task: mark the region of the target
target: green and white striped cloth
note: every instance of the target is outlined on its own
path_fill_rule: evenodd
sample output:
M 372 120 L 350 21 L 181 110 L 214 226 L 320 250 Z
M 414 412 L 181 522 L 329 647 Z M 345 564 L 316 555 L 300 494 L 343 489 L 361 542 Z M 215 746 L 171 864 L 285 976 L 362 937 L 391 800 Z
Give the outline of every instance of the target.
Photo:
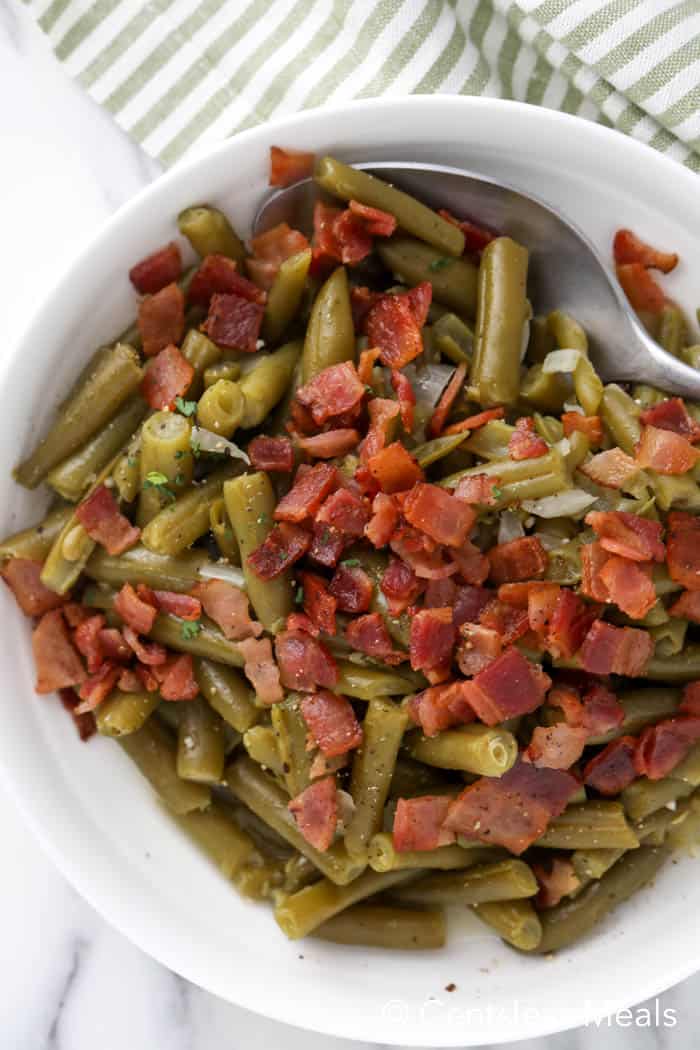
M 512 98 L 577 114 L 625 131 L 695 169 L 700 170 L 700 0 L 332 0 L 25 0 L 64 66 L 143 148 L 167 167 L 198 147 L 275 116 L 327 103 L 390 94 L 439 92 Z

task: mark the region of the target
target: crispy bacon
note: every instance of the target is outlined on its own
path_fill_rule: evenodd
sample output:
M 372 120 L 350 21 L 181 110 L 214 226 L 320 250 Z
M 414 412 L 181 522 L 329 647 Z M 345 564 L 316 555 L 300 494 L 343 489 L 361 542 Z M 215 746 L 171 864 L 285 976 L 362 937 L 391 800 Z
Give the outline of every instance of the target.
M 332 525 L 316 521 L 313 526 L 312 540 L 308 553 L 309 558 L 318 564 L 328 568 L 334 568 L 337 564 L 346 545 L 347 539 L 339 529 Z
M 478 474 L 461 478 L 453 492 L 454 497 L 470 504 L 479 504 L 485 506 L 493 506 L 499 501 L 495 493 L 499 485 L 499 479 L 485 474 Z
M 446 436 L 462 432 L 467 430 L 471 431 L 477 429 L 490 421 L 500 419 L 504 417 L 505 412 L 503 406 L 489 409 L 471 416 L 465 418 L 448 426 L 443 432 Z
M 478 674 L 501 654 L 503 644 L 501 636 L 498 631 L 480 624 L 470 623 L 463 623 L 460 627 L 460 640 L 457 650 L 456 657 L 459 668 L 463 674 L 470 677 Z
M 615 261 L 617 265 L 638 264 L 644 267 L 657 269 L 667 273 L 674 269 L 678 262 L 678 254 L 661 252 L 641 240 L 631 230 L 622 228 L 616 232 L 613 243 L 613 252 Z
M 325 852 L 332 844 L 335 834 L 338 818 L 337 791 L 334 778 L 329 776 L 315 781 L 308 787 L 288 803 L 288 809 L 292 814 L 299 830 L 307 842 L 321 852 Z
M 616 265 L 616 272 L 618 280 L 630 303 L 635 310 L 656 314 L 662 311 L 667 301 L 664 291 L 644 266 L 638 263 Z
M 194 677 L 193 664 L 193 657 L 189 654 L 182 654 L 172 658 L 164 667 L 160 681 L 160 694 L 163 699 L 169 701 L 182 701 L 195 699 L 199 692 L 199 687 Z
M 559 723 L 551 727 L 538 726 L 534 729 L 530 742 L 523 755 L 524 760 L 538 767 L 545 767 L 555 769 L 568 769 L 581 757 L 588 735 L 587 729 L 569 726 L 565 723 Z
M 187 621 L 196 621 L 201 617 L 202 607 L 200 600 L 193 596 L 165 590 L 155 590 L 153 595 L 159 610 Z
M 351 199 L 349 203 L 349 211 L 363 221 L 364 227 L 370 235 L 375 236 L 390 237 L 395 232 L 397 224 L 396 219 L 393 215 L 387 212 L 361 203 Z
M 508 605 L 496 599 L 492 599 L 479 615 L 479 621 L 481 625 L 497 632 L 503 645 L 510 645 L 520 638 L 527 634 L 530 626 L 527 612 Z
M 103 628 L 100 632 L 99 640 L 101 649 L 106 659 L 112 662 L 121 663 L 125 663 L 130 661 L 134 652 L 125 640 L 121 631 L 116 628 Z
M 371 385 L 373 377 L 374 366 L 379 357 L 381 351 L 377 347 L 365 349 L 361 351 L 357 369 L 359 379 L 365 385 Z M 369 289 L 353 287 L 351 291 L 351 301 L 353 305 L 353 311 L 355 316 L 355 304 L 358 299 L 364 303 L 364 299 L 359 293 L 367 293 L 366 307 L 367 311 L 373 302 L 380 297 L 379 293 L 370 292 Z M 359 330 L 361 324 L 356 319 L 354 323 L 355 330 Z
M 39 577 L 43 566 L 41 562 L 24 558 L 12 558 L 3 565 L 0 574 L 11 590 L 24 615 L 36 617 L 65 605 L 66 597 L 58 594 L 45 586 Z
M 143 295 L 156 293 L 169 284 L 177 281 L 181 274 L 182 264 L 180 249 L 175 242 L 171 242 L 143 259 L 132 267 L 129 271 L 129 278 L 136 291 Z
M 454 842 L 455 838 L 454 832 L 444 829 L 443 825 L 451 800 L 450 796 L 435 795 L 410 798 L 399 798 L 397 803 L 392 834 L 393 845 L 397 852 L 429 851 Z
M 455 582 L 452 578 L 446 578 L 442 580 L 433 580 L 428 582 L 425 588 L 423 603 L 425 608 L 453 607 L 457 596 L 457 586 Z M 453 619 L 454 617 L 454 608 L 453 609 Z
M 330 525 L 336 528 L 348 538 L 362 538 L 366 526 L 369 520 L 369 511 L 365 500 L 347 488 L 341 488 L 332 493 L 325 500 L 316 515 L 316 521 Z
M 634 619 L 642 619 L 656 603 L 656 593 L 651 574 L 651 563 L 640 563 L 614 555 L 609 557 L 600 571 L 600 579 L 608 594 L 608 600 L 613 602 L 627 615 Z
M 248 453 L 252 465 L 256 470 L 260 470 L 284 473 L 292 473 L 294 466 L 294 452 L 291 440 L 285 437 L 269 437 L 262 435 L 258 435 L 248 444 Z
M 428 281 L 424 281 L 401 294 L 409 304 L 412 313 L 420 329 L 426 324 L 430 307 L 432 300 L 432 284 Z
M 416 575 L 421 579 L 443 579 L 456 573 L 459 568 L 455 560 L 450 562 L 445 560 L 441 548 L 425 534 L 418 531 L 409 526 L 405 526 L 398 529 L 391 538 L 390 545 L 395 554 L 410 565 Z M 450 553 L 453 559 L 457 552 L 453 550 Z
M 470 683 L 466 681 L 453 681 L 429 687 L 411 698 L 408 707 L 412 720 L 422 728 L 424 734 L 429 737 L 453 726 L 466 724 L 475 720 L 475 714 L 468 701 L 467 696 Z
M 154 356 L 167 346 L 179 343 L 184 333 L 184 317 L 185 301 L 183 292 L 176 283 L 171 283 L 153 295 L 147 297 L 139 304 L 138 317 L 138 328 L 141 336 L 144 354 L 148 357 Z
M 515 647 L 509 647 L 473 679 L 468 695 L 469 702 L 480 720 L 489 725 L 495 725 L 507 719 L 534 711 L 541 705 L 551 682 L 540 666 L 529 662 Z
M 634 763 L 637 774 L 646 776 L 651 780 L 658 780 L 667 776 L 686 756 L 695 743 L 700 739 L 700 716 L 684 716 L 671 718 L 646 728 L 638 739 L 634 756 Z
M 274 146 L 270 146 L 270 163 L 269 186 L 285 187 L 312 175 L 314 166 L 314 152 L 289 150 Z
M 539 884 L 540 888 L 535 900 L 536 906 L 541 909 L 546 909 L 554 907 L 565 897 L 575 892 L 580 887 L 581 882 L 575 871 L 572 861 L 568 858 L 554 855 L 543 863 L 533 863 L 531 866 Z
M 252 273 L 259 279 L 261 271 L 265 272 L 264 283 L 260 285 L 260 280 L 255 281 L 260 286 L 269 289 L 272 285 L 281 264 L 289 258 L 310 248 L 308 239 L 298 230 L 290 228 L 286 222 L 282 222 L 271 229 L 251 239 L 251 246 L 254 258 L 253 263 L 258 264 L 258 273 L 254 265 Z M 250 264 L 252 260 L 247 260 L 246 264 L 251 273 Z
M 93 610 L 85 607 L 74 601 L 67 601 L 62 607 L 63 614 L 69 627 L 74 628 L 78 626 L 86 619 L 93 615 Z
M 456 596 L 453 605 L 453 618 L 456 626 L 469 622 L 477 622 L 482 612 L 492 601 L 494 597 L 494 592 L 478 585 L 464 585 L 458 587 Z
M 128 668 L 120 668 L 120 672 L 117 684 L 118 690 L 128 693 L 132 693 L 139 692 L 142 687 L 141 679 L 134 669 Z
M 335 243 L 338 261 L 344 265 L 353 266 L 357 265 L 365 259 L 372 251 L 373 241 L 366 224 L 360 217 L 348 208 L 340 212 L 333 220 L 332 232 Z
M 210 254 L 205 257 L 193 277 L 188 290 L 188 302 L 208 309 L 215 294 L 226 295 L 235 295 L 252 303 L 264 305 L 266 299 L 265 292 L 238 272 L 236 261 L 220 254 Z
M 338 472 L 334 466 L 323 463 L 318 463 L 303 473 L 299 470 L 292 488 L 281 498 L 273 514 L 276 521 L 298 523 L 316 514 L 324 500 L 336 486 L 338 479 Z
M 89 673 L 93 674 L 99 669 L 105 658 L 104 652 L 101 640 L 101 632 L 105 625 L 105 616 L 98 613 L 87 618 L 75 629 L 73 637 L 75 646 L 84 658 Z
M 609 598 L 608 590 L 601 578 L 600 572 L 611 556 L 609 552 L 604 549 L 598 541 L 582 545 L 580 549 L 581 569 L 582 574 L 581 585 L 582 593 L 598 602 L 607 602 Z
M 91 538 L 104 547 L 110 555 L 118 555 L 133 547 L 139 540 L 140 530 L 131 524 L 127 518 L 121 514 L 117 503 L 111 491 L 102 483 L 76 508 L 75 515 Z
M 421 609 L 411 618 L 409 647 L 411 666 L 413 670 L 434 670 L 449 667 L 457 635 L 453 621 L 452 608 L 443 608 Z
M 667 563 L 669 573 L 672 579 L 691 591 L 700 590 L 700 518 L 685 512 L 674 511 L 668 514 L 667 523 L 668 534 L 667 541 Z
M 107 698 L 114 688 L 121 673 L 121 668 L 104 662 L 99 669 L 82 683 L 78 693 L 81 703 L 75 708 L 76 714 L 80 715 L 94 710 Z
M 412 386 L 407 376 L 403 373 L 393 368 L 391 375 L 391 385 L 396 394 L 399 405 L 402 424 L 406 432 L 410 433 L 413 428 L 416 402 L 416 397 Z
M 372 515 L 364 530 L 364 534 L 374 547 L 379 548 L 384 546 L 388 543 L 398 524 L 399 518 L 399 511 L 391 495 L 380 492 L 374 498 L 372 504 Z
M 145 665 L 149 668 L 154 668 L 165 664 L 167 660 L 167 651 L 163 646 L 156 642 L 146 643 L 141 640 L 135 630 L 129 626 L 122 627 L 122 634 L 126 642 L 135 654 L 140 663 Z
M 206 321 L 202 324 L 202 330 L 216 343 L 225 348 L 250 353 L 256 351 L 265 307 L 259 303 L 251 301 L 237 294 L 224 294 L 216 293 L 212 296 Z
M 637 742 L 636 737 L 625 735 L 611 742 L 586 764 L 583 770 L 583 782 L 605 796 L 616 796 L 637 777 L 634 759 Z
M 313 236 L 312 240 L 313 254 L 311 269 L 312 276 L 323 276 L 336 263 L 340 261 L 340 248 L 335 235 L 335 223 L 341 214 L 341 209 L 327 205 L 319 200 L 315 203 L 313 215 Z
M 312 457 L 318 459 L 329 459 L 342 456 L 356 448 L 360 440 L 360 435 L 357 430 L 350 428 L 341 428 L 305 437 L 297 437 L 296 442 L 299 448 Z
M 238 648 L 244 659 L 244 673 L 252 685 L 259 703 L 264 706 L 269 706 L 282 700 L 284 695 L 280 682 L 280 672 L 273 657 L 271 640 L 267 637 L 255 638 L 249 637 L 238 642 Z
M 423 479 L 423 472 L 415 459 L 400 442 L 395 442 L 373 455 L 368 462 L 368 467 L 372 476 L 377 480 L 382 491 L 390 494 L 408 489 Z
M 127 582 L 122 587 L 115 599 L 114 604 L 115 610 L 126 624 L 138 634 L 147 634 L 152 630 L 157 611 L 154 606 L 141 598 L 131 584 Z
M 320 631 L 307 614 L 303 612 L 293 612 L 287 615 L 285 622 L 287 631 L 300 631 L 305 632 L 314 637 L 319 637 Z
M 527 606 L 529 627 L 546 640 L 549 627 L 561 594 L 561 589 L 558 584 L 546 583 L 533 583 L 528 585 L 528 601 Z
M 393 650 L 392 641 L 381 614 L 377 613 L 369 613 L 351 620 L 346 629 L 346 639 L 351 646 L 358 651 L 379 659 L 389 664 L 396 664 L 406 659 L 407 654 Z
M 534 536 L 528 536 L 497 545 L 487 552 L 490 565 L 490 578 L 497 584 L 537 579 L 543 576 L 548 566 L 548 556 L 539 539 Z
M 640 422 L 645 425 L 649 425 L 659 429 L 671 431 L 694 443 L 700 440 L 700 425 L 690 415 L 683 400 L 679 398 L 672 398 L 660 402 L 642 411 L 640 415 Z
M 330 635 L 335 634 L 336 630 L 335 618 L 337 603 L 335 595 L 329 588 L 326 580 L 315 574 L 308 572 L 302 572 L 299 577 L 303 588 L 303 608 L 314 626 L 320 631 Z
M 683 697 L 679 707 L 679 711 L 693 716 L 700 717 L 700 680 L 686 684 L 683 693 Z
M 336 570 L 330 584 L 329 591 L 336 601 L 338 611 L 354 614 L 366 612 L 370 607 L 373 591 L 373 585 L 371 579 L 363 569 L 358 566 L 345 566 L 341 564 Z
M 73 645 L 64 619 L 60 610 L 56 609 L 44 613 L 32 633 L 32 645 L 35 665 L 37 673 L 36 691 L 41 694 L 80 684 L 86 680 L 87 676 L 79 655 Z
M 515 429 L 508 442 L 508 453 L 510 458 L 517 461 L 532 458 L 538 458 L 546 454 L 549 450 L 549 446 L 536 432 L 534 419 L 530 417 L 522 417 L 516 420 Z
M 694 623 L 700 624 L 700 592 L 696 591 L 684 591 L 681 595 L 668 610 L 670 615 L 688 620 Z
M 274 526 L 262 544 L 248 556 L 247 562 L 259 578 L 267 580 L 272 579 L 280 575 L 301 558 L 310 549 L 312 537 L 306 529 L 283 521 L 281 524 Z
M 242 590 L 227 581 L 216 579 L 209 579 L 197 584 L 192 591 L 193 597 L 199 601 L 209 617 L 216 622 L 227 639 L 235 641 L 250 637 L 259 637 L 263 630 L 262 624 L 250 619 L 248 595 Z M 157 597 L 160 592 L 155 592 Z
M 588 632 L 581 649 L 582 668 L 594 674 L 603 675 L 612 673 L 631 677 L 635 677 L 641 674 L 653 651 L 653 642 L 649 634 L 645 631 L 629 627 L 619 628 L 596 619 Z
M 626 512 L 616 511 L 601 512 L 593 511 L 586 514 L 585 523 L 591 526 L 599 538 L 601 547 L 611 553 L 637 561 L 647 561 L 651 560 L 663 562 L 666 552 L 661 538 L 663 527 L 659 522 L 643 518 L 638 515 Z
M 569 437 L 573 432 L 582 432 L 589 440 L 591 447 L 595 447 L 601 444 L 604 434 L 601 418 L 597 415 L 591 416 L 584 416 L 577 412 L 564 412 L 561 417 L 565 437 Z
M 362 729 L 347 698 L 322 689 L 322 691 L 304 697 L 301 702 L 301 712 L 315 743 L 326 757 L 334 757 L 345 754 L 349 751 L 360 746 L 363 738 Z
M 194 376 L 194 369 L 175 345 L 169 345 L 159 352 L 147 365 L 141 385 L 141 394 L 149 406 L 156 410 L 174 408 L 176 398 L 186 394 Z
M 400 405 L 394 400 L 383 398 L 372 398 L 368 404 L 368 411 L 370 424 L 365 438 L 361 446 L 361 460 L 366 464 L 371 458 L 385 447 L 395 429 L 395 422 L 400 414 Z
M 84 742 L 91 738 L 96 732 L 96 725 L 94 715 L 90 712 L 83 714 L 77 714 L 77 708 L 79 704 L 79 699 L 73 688 L 60 688 L 59 694 L 62 705 L 70 714 L 79 735 L 80 739 Z
M 336 663 L 328 650 L 316 639 L 301 631 L 284 631 L 277 635 L 275 642 L 275 651 L 282 683 L 286 688 L 298 691 L 311 692 L 319 687 L 331 689 L 336 685 L 338 674 Z
M 315 426 L 321 426 L 330 420 L 340 416 L 347 417 L 356 413 L 359 409 L 366 390 L 352 362 L 343 362 L 325 368 L 296 392 L 296 400 L 310 411 Z
M 677 475 L 686 473 L 694 467 L 700 457 L 700 449 L 694 448 L 686 438 L 668 429 L 661 429 L 647 424 L 643 429 L 641 438 L 636 451 L 636 461 L 639 466 L 652 469 L 658 473 L 666 475 Z
M 483 227 L 475 224 L 468 220 L 460 220 L 456 218 L 446 209 L 439 209 L 438 214 L 447 221 L 460 228 L 464 234 L 465 240 L 465 245 L 464 254 L 468 253 L 479 254 L 487 244 L 491 242 L 497 235 Z
M 385 366 L 394 369 L 402 368 L 421 354 L 423 346 L 420 328 L 407 297 L 400 295 L 386 295 L 381 298 L 371 307 L 366 320 L 366 329 L 370 346 L 377 347 L 381 350 L 380 359 Z
M 399 616 L 414 602 L 422 590 L 423 584 L 419 581 L 410 565 L 399 558 L 391 557 L 388 566 L 383 574 L 380 586 L 381 591 L 386 596 L 390 615 Z
M 599 613 L 599 607 L 587 605 L 570 590 L 562 587 L 550 620 L 546 640 L 546 647 L 555 658 L 570 658 L 579 650 L 593 622 Z
M 595 454 L 589 461 L 579 465 L 579 470 L 597 484 L 616 489 L 624 487 L 634 476 L 639 474 L 639 465 L 618 447 Z
M 416 528 L 424 532 L 438 543 L 458 548 L 464 543 L 476 520 L 476 514 L 468 504 L 452 495 L 447 490 L 436 485 L 421 483 L 417 483 L 403 501 L 403 514 L 407 521 Z
M 586 691 L 582 698 L 581 725 L 592 736 L 598 736 L 617 728 L 624 722 L 625 711 L 615 695 L 603 685 L 595 684 Z
M 462 390 L 467 373 L 467 365 L 464 361 L 455 370 L 449 382 L 443 391 L 428 424 L 427 432 L 429 437 L 435 438 L 441 434 L 444 428 L 455 401 Z

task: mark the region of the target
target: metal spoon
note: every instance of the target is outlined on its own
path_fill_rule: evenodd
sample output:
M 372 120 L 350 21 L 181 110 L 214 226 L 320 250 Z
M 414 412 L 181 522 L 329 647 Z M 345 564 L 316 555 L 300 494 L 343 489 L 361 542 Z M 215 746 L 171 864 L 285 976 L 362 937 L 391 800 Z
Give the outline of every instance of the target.
M 530 251 L 528 293 L 537 314 L 559 308 L 571 313 L 582 325 L 588 334 L 592 361 L 603 381 L 623 380 L 649 384 L 676 395 L 700 401 L 700 373 L 669 354 L 649 336 L 632 311 L 620 287 L 607 271 L 598 251 L 583 232 L 561 214 L 538 199 L 488 177 L 445 166 L 404 162 L 374 162 L 354 165 L 393 184 L 435 208 L 446 208 L 458 216 L 472 217 L 524 244 Z M 320 192 L 311 178 L 272 193 L 260 206 L 254 222 L 254 233 L 264 232 L 283 220 L 308 230 L 313 202 Z

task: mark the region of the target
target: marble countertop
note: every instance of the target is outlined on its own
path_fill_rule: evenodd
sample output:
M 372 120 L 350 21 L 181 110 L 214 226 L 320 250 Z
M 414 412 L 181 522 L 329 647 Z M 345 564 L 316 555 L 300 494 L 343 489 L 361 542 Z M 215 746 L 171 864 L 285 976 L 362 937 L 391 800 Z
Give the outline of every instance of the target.
M 0 822 L 4 831 L 0 869 L 0 910 L 3 935 L 0 939 L 0 1049 L 5 1050 L 238 1050 L 255 1042 L 269 1050 L 331 1050 L 366 1046 L 302 1031 L 267 1020 L 215 998 L 157 964 L 108 926 L 70 887 L 48 861 L 26 827 L 6 789 L 0 783 Z M 0 286 L 5 304 L 0 355 L 18 336 L 46 285 L 105 218 L 158 174 L 158 168 L 61 72 L 41 34 L 17 0 L 0 0 L 0 195 L 4 249 L 0 256 Z M 700 1012 L 700 974 L 663 995 L 658 1004 L 649 1004 L 652 1025 L 639 1026 L 645 1015 L 620 1016 L 574 1032 L 521 1044 L 529 1050 L 600 1050 L 650 1050 L 671 1045 L 683 1050 L 696 1046 Z M 665 1012 L 668 1024 L 654 1024 Z

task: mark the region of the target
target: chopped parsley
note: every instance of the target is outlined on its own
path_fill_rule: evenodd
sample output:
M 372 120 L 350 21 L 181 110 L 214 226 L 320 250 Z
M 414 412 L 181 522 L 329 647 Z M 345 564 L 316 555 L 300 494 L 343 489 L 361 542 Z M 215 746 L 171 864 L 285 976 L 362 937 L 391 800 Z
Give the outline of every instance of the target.
M 129 455 L 127 458 L 127 463 L 128 467 L 133 468 L 137 466 L 137 460 L 135 456 Z
M 192 400 L 186 400 L 178 396 L 175 400 L 175 405 L 178 412 L 187 417 L 194 415 L 197 409 L 197 402 Z
M 200 620 L 194 621 L 183 621 L 181 625 L 181 638 L 186 641 L 196 638 L 202 630 L 202 624 Z
M 453 259 L 449 257 L 441 257 L 433 260 L 429 265 L 429 270 L 435 272 L 442 270 L 450 265 L 453 261 Z
M 178 460 L 182 458 L 184 454 L 184 450 L 177 450 L 175 453 L 174 457 L 177 461 Z
M 182 473 L 178 472 L 179 473 L 175 476 L 174 483 L 177 486 L 181 486 L 185 484 L 185 478 Z
M 190 446 L 192 453 L 195 458 L 199 457 L 201 453 L 201 446 L 198 440 L 191 434 L 190 441 Z
M 304 589 L 302 585 L 299 585 L 296 590 L 294 598 L 295 605 L 302 605 L 304 598 Z
M 500 487 L 494 486 L 492 489 L 492 494 L 495 498 L 500 499 L 503 495 L 503 491 Z
M 346 568 L 360 567 L 361 563 L 359 559 L 355 558 L 349 558 L 341 561 L 341 565 Z
M 256 519 L 256 523 L 259 525 L 265 525 L 270 523 L 270 516 L 266 513 L 261 513 Z
M 156 489 L 161 497 L 169 501 L 173 501 L 177 498 L 168 485 L 169 479 L 164 473 L 157 471 L 151 471 L 147 473 L 142 488 L 147 489 L 151 488 Z

